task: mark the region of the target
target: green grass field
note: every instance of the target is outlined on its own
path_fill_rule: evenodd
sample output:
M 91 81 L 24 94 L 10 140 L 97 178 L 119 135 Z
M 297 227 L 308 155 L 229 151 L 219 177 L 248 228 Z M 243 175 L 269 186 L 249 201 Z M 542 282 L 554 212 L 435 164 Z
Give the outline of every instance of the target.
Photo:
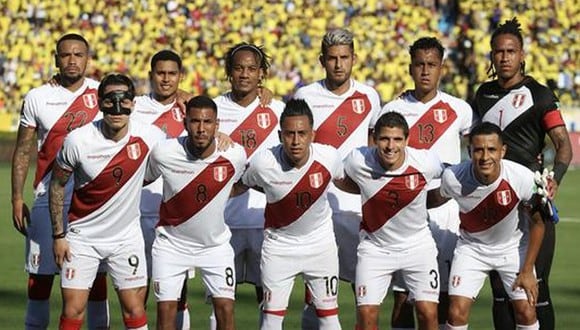
M 580 236 L 580 205 L 577 201 L 580 181 L 580 170 L 568 172 L 557 198 L 562 221 L 557 227 L 557 250 L 551 277 L 551 286 L 557 317 L 557 329 L 580 329 L 580 259 L 576 256 L 578 240 Z M 0 217 L 2 221 L 0 225 L 0 261 L 4 268 L 0 275 L 0 329 L 22 329 L 25 308 L 27 276 L 23 269 L 24 241 L 22 236 L 12 228 L 10 198 L 10 169 L 8 164 L 0 164 L 0 180 L 6 182 L 0 186 Z M 238 291 L 236 305 L 236 320 L 238 329 L 257 329 L 258 316 L 253 287 L 241 284 Z M 203 292 L 199 278 L 189 280 L 189 300 L 192 329 L 208 329 L 209 306 L 204 303 Z M 489 288 L 485 286 L 474 307 L 470 320 L 471 329 L 492 329 Z M 350 287 L 343 283 L 340 288 L 340 318 L 344 329 L 354 329 L 354 302 Z M 300 312 L 302 307 L 303 287 L 298 281 L 293 293 L 285 323 L 285 329 L 300 329 Z M 57 328 L 61 304 L 60 295 L 57 284 L 53 290 L 51 309 L 51 329 Z M 111 313 L 111 329 L 123 329 L 117 298 L 110 289 Z M 389 294 L 380 317 L 382 328 L 388 328 L 390 316 L 391 297 Z M 150 298 L 148 313 L 150 327 L 154 329 L 155 319 L 155 305 Z M 31 187 L 26 189 L 30 193 Z

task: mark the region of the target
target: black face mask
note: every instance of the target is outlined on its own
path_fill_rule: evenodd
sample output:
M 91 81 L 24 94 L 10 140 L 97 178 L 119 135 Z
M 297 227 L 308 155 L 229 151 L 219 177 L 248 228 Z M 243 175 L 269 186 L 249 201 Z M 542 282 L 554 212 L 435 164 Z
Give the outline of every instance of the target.
M 103 113 L 111 115 L 131 115 L 131 108 L 123 107 L 122 103 L 128 103 L 127 100 L 132 102 L 134 95 L 128 91 L 113 91 L 106 94 L 102 98 L 99 103 L 100 109 Z M 104 106 L 105 102 L 110 106 Z

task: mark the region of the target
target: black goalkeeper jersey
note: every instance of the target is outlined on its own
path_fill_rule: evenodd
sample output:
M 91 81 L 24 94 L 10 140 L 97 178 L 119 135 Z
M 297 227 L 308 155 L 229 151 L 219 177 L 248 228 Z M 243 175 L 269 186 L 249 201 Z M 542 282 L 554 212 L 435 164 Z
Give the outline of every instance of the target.
M 545 127 L 544 116 L 551 111 L 559 111 L 559 101 L 552 91 L 539 83 L 531 77 L 527 76 L 520 83 L 508 89 L 501 88 L 496 80 L 484 83 L 477 91 L 473 108 L 476 116 L 482 121 L 491 122 L 498 125 L 502 130 L 507 149 L 505 158 L 521 164 L 529 168 L 533 171 L 541 169 L 541 155 L 544 148 L 546 131 L 554 127 Z

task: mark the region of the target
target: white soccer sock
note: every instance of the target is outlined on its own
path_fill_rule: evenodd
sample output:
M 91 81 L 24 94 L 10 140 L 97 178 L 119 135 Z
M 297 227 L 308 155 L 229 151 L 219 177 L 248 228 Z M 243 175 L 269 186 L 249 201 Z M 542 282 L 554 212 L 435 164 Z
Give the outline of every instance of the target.
M 213 309 L 213 304 L 212 306 L 212 311 L 209 318 L 209 329 L 212 330 L 216 330 L 217 328 L 217 321 L 215 315 L 215 311 Z
M 181 330 L 189 330 L 190 328 L 190 317 L 188 308 L 183 309 L 185 310 L 179 310 L 177 311 L 176 320 L 176 329 Z
M 45 329 L 48 327 L 50 319 L 50 311 L 49 300 L 33 300 L 29 299 L 27 305 L 25 320 L 25 330 L 32 330 Z
M 87 304 L 87 325 L 88 329 L 92 330 L 109 329 L 110 324 L 110 320 L 109 307 L 108 300 L 103 300 L 95 301 L 89 300 Z
M 447 330 L 468 330 L 468 324 L 467 324 L 460 326 L 453 326 L 448 323 L 446 323 L 445 328 Z
M 302 330 L 318 330 L 319 328 L 319 320 L 316 314 L 316 310 L 313 304 L 305 304 L 302 314 Z
M 269 313 L 263 313 L 262 323 L 260 327 L 261 330 L 281 330 L 284 318 L 285 317 Z
M 322 317 L 318 318 L 319 322 L 320 330 L 334 330 L 334 329 L 338 330 L 342 329 L 338 318 L 338 315 L 332 315 L 330 316 Z
M 537 321 L 533 324 L 529 325 L 524 325 L 516 324 L 516 330 L 538 330 L 539 328 L 539 321 Z

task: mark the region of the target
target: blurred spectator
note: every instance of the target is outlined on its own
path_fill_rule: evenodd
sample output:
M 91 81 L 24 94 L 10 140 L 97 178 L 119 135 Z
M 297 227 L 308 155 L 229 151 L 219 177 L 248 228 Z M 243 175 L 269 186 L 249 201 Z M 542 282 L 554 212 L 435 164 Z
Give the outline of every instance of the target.
M 57 37 L 65 32 L 82 32 L 94 47 L 89 74 L 97 80 L 105 72 L 119 71 L 129 74 L 143 90 L 147 88 L 147 60 L 158 50 L 168 48 L 183 54 L 185 75 L 182 85 L 194 94 L 205 93 L 213 97 L 227 90 L 229 85 L 221 69 L 226 46 L 244 41 L 263 45 L 272 55 L 272 67 L 266 84 L 278 97 L 287 98 L 301 85 L 312 81 L 323 74 L 317 64 L 319 39 L 328 29 L 345 26 L 353 31 L 358 42 L 359 59 L 354 78 L 375 86 L 383 100 L 389 100 L 413 85 L 407 74 L 408 62 L 406 52 L 411 42 L 418 37 L 430 35 L 441 39 L 449 52 L 447 71 L 442 79 L 443 90 L 468 100 L 477 84 L 487 80 L 489 32 L 500 21 L 518 15 L 527 36 L 528 72 L 544 84 L 549 79 L 556 81 L 562 104 L 580 106 L 578 95 L 580 88 L 580 11 L 576 0 L 517 0 L 509 2 L 440 0 L 390 1 L 369 0 L 363 7 L 354 1 L 344 0 L 321 1 L 305 0 L 265 1 L 235 0 L 159 0 L 78 2 L 70 0 L 0 0 L 0 96 L 7 111 L 17 111 L 24 92 L 48 80 L 54 72 L 52 46 Z

